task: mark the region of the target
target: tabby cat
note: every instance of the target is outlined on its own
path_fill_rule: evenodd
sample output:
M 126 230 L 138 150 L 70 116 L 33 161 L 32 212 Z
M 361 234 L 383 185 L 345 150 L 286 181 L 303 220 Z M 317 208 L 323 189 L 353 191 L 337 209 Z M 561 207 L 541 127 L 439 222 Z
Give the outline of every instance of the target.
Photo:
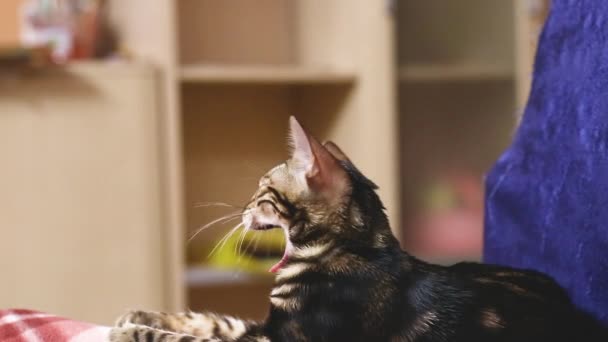
M 447 267 L 425 263 L 402 251 L 392 233 L 382 204 L 375 191 L 377 187 L 359 171 L 333 142 L 321 144 L 305 132 L 295 119 L 291 118 L 290 123 L 293 151 L 290 159 L 271 170 L 260 179 L 258 189 L 242 214 L 242 221 L 246 229 L 261 230 L 279 228 L 284 230 L 287 241 L 283 259 L 270 270 L 276 273 L 275 285 L 270 294 L 269 314 L 264 322 L 246 321 L 225 315 L 186 312 L 177 314 L 137 311 L 130 312 L 121 318 L 111 333 L 111 341 L 417 341 L 577 341 L 604 340 L 597 327 L 574 308 L 566 294 L 551 278 L 538 272 L 472 263 L 462 263 Z

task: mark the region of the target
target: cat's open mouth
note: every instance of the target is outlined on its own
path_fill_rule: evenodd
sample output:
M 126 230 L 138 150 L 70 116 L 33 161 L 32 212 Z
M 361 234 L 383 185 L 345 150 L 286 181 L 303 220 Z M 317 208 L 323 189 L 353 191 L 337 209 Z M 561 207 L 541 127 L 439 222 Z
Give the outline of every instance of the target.
M 291 249 L 291 245 L 286 235 L 287 243 L 281 259 L 269 269 L 269 272 L 274 273 L 278 272 L 287 262 L 289 257 L 289 253 Z M 263 224 L 256 222 L 250 226 L 252 230 L 260 231 L 269 230 L 277 228 L 281 228 L 280 226 L 271 224 Z
M 274 273 L 278 272 L 288 261 L 290 255 L 293 251 L 293 246 L 289 238 L 289 233 L 288 228 L 283 228 L 283 229 L 285 236 L 285 247 L 282 258 L 281 257 L 280 261 L 273 265 L 269 270 L 269 272 Z

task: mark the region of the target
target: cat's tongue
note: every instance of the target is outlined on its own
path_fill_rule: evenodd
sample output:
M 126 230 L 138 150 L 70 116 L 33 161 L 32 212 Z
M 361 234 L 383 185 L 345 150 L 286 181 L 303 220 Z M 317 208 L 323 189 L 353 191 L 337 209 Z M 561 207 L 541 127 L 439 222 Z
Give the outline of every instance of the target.
M 286 243 L 284 253 L 280 261 L 274 265 L 269 269 L 269 272 L 274 273 L 278 272 L 287 262 L 292 251 L 294 247 L 289 239 L 289 234 L 287 228 L 284 228 L 285 238 Z
M 283 256 L 280 261 L 272 266 L 269 270 L 269 272 L 274 273 L 278 272 L 285 264 L 287 261 L 288 260 L 288 256 L 287 249 L 286 249 Z

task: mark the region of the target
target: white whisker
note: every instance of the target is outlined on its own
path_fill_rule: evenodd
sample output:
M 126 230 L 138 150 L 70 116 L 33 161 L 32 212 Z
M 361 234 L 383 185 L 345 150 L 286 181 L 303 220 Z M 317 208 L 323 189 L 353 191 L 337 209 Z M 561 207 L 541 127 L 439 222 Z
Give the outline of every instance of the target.
M 219 223 L 223 221 L 228 222 L 232 220 L 241 216 L 242 214 L 239 212 L 234 212 L 236 213 L 231 213 L 227 215 L 221 217 L 217 219 L 212 221 L 200 228 L 188 239 L 188 243 L 192 241 L 199 233 L 215 224 Z
M 257 233 L 254 247 L 254 251 L 257 251 L 259 243 L 261 239 L 261 235 Z
M 196 208 L 214 206 L 222 207 L 239 208 L 243 208 L 239 206 L 238 206 L 223 202 L 197 202 L 199 203 L 195 203 L 194 206 Z
M 243 230 L 245 233 L 238 246 L 238 257 L 237 261 L 238 263 L 241 259 L 243 255 L 243 251 L 242 250 L 245 238 L 247 237 L 247 234 L 249 231 L 250 230 L 245 227 Z M 247 250 L 248 249 L 244 250 L 247 251 Z
M 254 231 L 254 237 L 248 241 L 247 245 L 245 247 L 245 253 L 249 252 L 249 249 L 253 243 L 256 238 L 258 238 L 258 236 L 257 232 Z
M 239 246 L 247 231 L 245 230 L 247 229 L 242 229 L 241 232 L 238 237 L 235 246 L 234 252 L 235 254 L 240 256 L 239 251 L 240 253 L 240 249 Z
M 231 236 L 242 226 L 242 222 L 240 222 L 228 232 L 215 246 L 209 254 L 208 257 L 210 257 L 218 248 L 219 247 L 220 249 L 224 247 L 226 243 L 230 236 Z

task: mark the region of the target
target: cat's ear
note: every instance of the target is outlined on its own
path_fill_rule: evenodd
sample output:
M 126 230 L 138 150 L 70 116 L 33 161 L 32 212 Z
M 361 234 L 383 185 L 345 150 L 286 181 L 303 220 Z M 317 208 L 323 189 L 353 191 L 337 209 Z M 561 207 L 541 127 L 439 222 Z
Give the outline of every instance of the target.
M 300 172 L 305 178 L 308 185 L 315 190 L 331 195 L 341 196 L 350 184 L 348 175 L 337 159 L 322 145 L 313 137 L 307 134 L 294 117 L 290 117 L 290 138 L 293 149 L 291 158 L 296 167 L 296 172 Z
M 291 158 L 298 170 L 300 170 L 308 176 L 312 176 L 318 173 L 318 168 L 315 164 L 315 158 L 312 149 L 309 136 L 293 116 L 291 116 L 289 121 L 290 127 L 289 136 L 289 140 L 292 150 Z
M 337 159 L 341 161 L 351 163 L 350 159 L 346 156 L 346 155 L 334 142 L 330 141 L 326 141 L 322 144 L 327 150 L 330 153 Z

